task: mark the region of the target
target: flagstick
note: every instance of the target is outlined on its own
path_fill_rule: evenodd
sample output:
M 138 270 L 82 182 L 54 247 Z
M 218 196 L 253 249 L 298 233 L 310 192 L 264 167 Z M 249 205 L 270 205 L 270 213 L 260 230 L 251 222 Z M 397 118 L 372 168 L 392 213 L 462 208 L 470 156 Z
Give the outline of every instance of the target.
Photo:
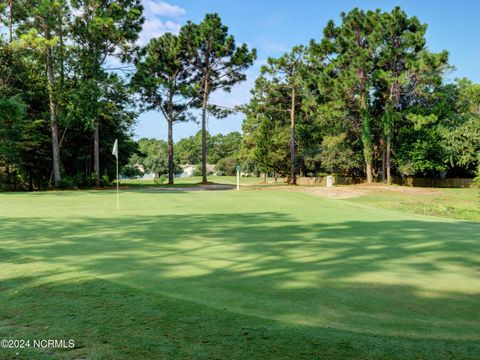
M 116 163 L 117 179 L 117 212 L 119 209 L 119 160 L 117 155 L 116 159 Z M 117 151 L 118 153 L 118 150 Z
M 119 209 L 119 165 L 118 146 L 118 139 L 116 139 L 113 147 L 112 153 L 116 158 L 116 167 L 117 183 L 116 206 L 117 212 Z

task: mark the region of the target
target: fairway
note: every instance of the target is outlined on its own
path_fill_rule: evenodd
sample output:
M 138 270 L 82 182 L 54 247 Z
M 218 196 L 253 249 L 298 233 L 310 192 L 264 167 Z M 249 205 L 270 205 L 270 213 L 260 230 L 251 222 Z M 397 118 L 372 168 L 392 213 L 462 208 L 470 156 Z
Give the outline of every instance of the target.
M 108 191 L 0 194 L 1 209 L 10 208 L 0 216 L 0 289 L 0 338 L 27 339 L 75 339 L 76 349 L 55 351 L 55 358 L 196 358 L 200 359 L 365 358 L 475 359 L 479 357 L 480 261 L 479 224 L 397 213 L 299 193 L 275 191 L 181 191 L 169 192 L 132 190 L 122 193 L 120 212 L 114 211 L 114 192 Z M 8 358 L 18 352 L 25 358 L 51 359 L 52 354 L 32 349 L 3 349 L 0 358 Z

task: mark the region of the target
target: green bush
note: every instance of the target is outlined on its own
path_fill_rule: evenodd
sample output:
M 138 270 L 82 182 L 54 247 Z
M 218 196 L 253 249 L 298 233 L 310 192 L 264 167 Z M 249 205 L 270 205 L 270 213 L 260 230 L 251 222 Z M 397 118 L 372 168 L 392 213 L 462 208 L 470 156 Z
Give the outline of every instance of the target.
M 131 165 L 128 164 L 124 166 L 120 174 L 129 179 L 134 179 L 139 178 L 143 176 L 143 174 L 138 167 L 139 166 Z
M 57 186 L 61 189 L 68 189 L 75 188 L 79 185 L 78 184 L 76 181 L 75 177 L 71 177 L 64 175 L 63 175 L 59 183 L 59 186 Z
M 474 179 L 471 185 L 471 187 L 476 188 L 480 188 L 480 175 L 475 178 Z
M 198 164 L 196 168 L 192 175 L 195 176 L 202 176 L 202 164 Z M 211 171 L 207 171 L 207 176 L 209 176 L 213 175 L 213 172 Z
M 220 159 L 217 164 L 216 168 L 217 170 L 222 172 L 223 175 L 232 176 L 236 174 L 237 159 L 234 157 L 225 157 L 227 158 Z
M 158 177 L 154 177 L 154 183 L 157 184 L 164 184 L 166 181 L 166 176 L 164 175 L 162 175 Z
M 113 182 L 112 182 L 107 174 L 105 174 L 101 177 L 100 182 L 100 186 L 105 187 L 107 187 L 112 186 Z

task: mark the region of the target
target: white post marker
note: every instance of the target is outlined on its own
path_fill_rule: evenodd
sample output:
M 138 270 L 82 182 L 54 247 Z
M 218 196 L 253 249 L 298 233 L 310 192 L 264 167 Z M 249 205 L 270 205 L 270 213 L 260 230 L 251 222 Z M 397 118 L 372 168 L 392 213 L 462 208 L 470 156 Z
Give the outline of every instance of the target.
M 327 176 L 327 179 L 326 184 L 327 188 L 329 188 L 333 187 L 333 176 Z
M 236 166 L 237 176 L 237 191 L 240 190 L 240 165 L 238 165 Z
M 119 208 L 119 168 L 118 149 L 118 139 L 116 139 L 113 147 L 112 153 L 116 158 L 116 167 L 117 181 L 117 185 L 116 204 L 116 208 L 118 212 Z

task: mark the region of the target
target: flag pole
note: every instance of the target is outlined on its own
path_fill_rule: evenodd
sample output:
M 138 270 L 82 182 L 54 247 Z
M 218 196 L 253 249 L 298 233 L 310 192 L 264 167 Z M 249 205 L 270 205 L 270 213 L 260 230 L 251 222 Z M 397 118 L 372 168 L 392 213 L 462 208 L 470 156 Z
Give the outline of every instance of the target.
M 116 197 L 116 206 L 117 212 L 119 209 L 119 165 L 118 146 L 118 139 L 116 139 L 113 147 L 112 153 L 116 158 L 116 168 L 117 182 L 116 186 L 117 190 Z
M 119 209 L 119 160 L 117 155 L 116 160 L 116 164 L 117 180 L 117 212 Z

